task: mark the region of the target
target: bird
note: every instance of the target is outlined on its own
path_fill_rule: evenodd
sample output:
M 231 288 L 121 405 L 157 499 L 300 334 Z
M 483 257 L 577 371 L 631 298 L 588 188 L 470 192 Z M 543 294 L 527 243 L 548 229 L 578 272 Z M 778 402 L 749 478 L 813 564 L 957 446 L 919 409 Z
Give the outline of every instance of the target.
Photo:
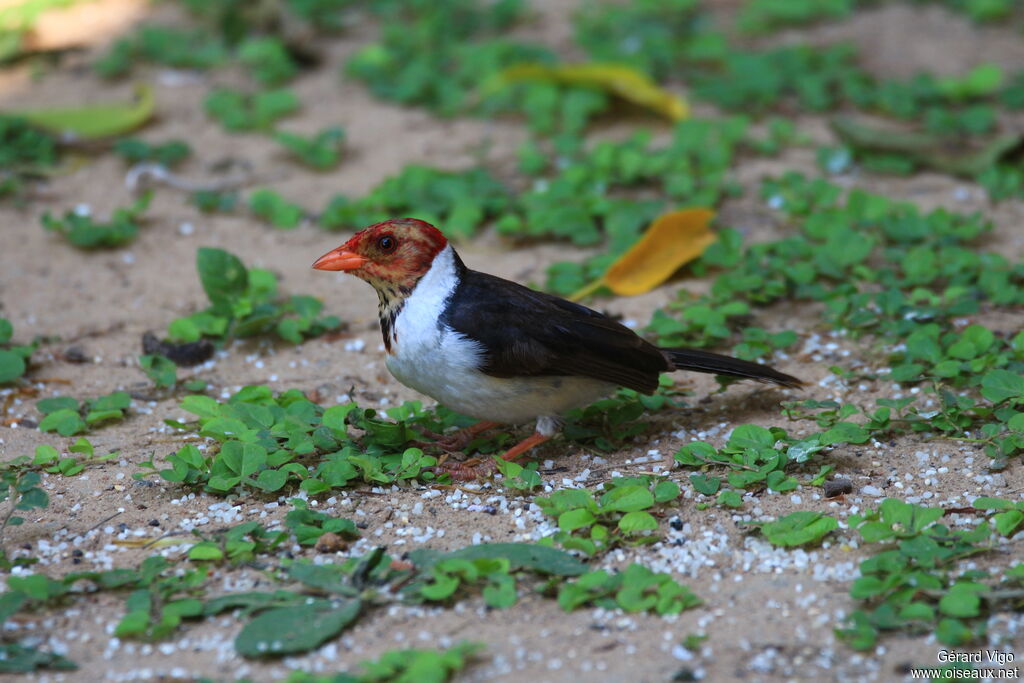
M 442 448 L 458 450 L 478 434 L 501 425 L 535 422 L 535 432 L 500 456 L 510 462 L 559 433 L 565 412 L 591 404 L 623 386 L 649 396 L 658 388 L 660 373 L 686 370 L 760 381 L 786 387 L 800 387 L 803 381 L 765 365 L 697 349 L 657 347 L 611 317 L 581 304 L 467 267 L 441 230 L 417 218 L 397 218 L 370 225 L 312 263 L 315 270 L 347 272 L 369 283 L 377 291 L 379 319 L 388 370 L 399 382 L 480 423 L 441 438 Z M 482 470 L 453 465 L 447 472 L 455 478 L 474 479 Z

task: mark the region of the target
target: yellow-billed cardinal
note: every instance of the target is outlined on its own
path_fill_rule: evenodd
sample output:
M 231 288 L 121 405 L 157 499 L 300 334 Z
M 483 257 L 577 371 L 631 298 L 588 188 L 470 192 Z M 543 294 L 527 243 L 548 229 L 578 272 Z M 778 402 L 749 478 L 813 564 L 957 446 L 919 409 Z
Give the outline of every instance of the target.
M 363 229 L 341 246 L 321 256 L 313 265 L 314 269 L 349 272 L 373 285 L 379 295 L 379 315 L 389 371 L 403 384 L 433 398 L 453 410 L 484 421 L 464 431 L 468 436 L 500 424 L 536 420 L 536 432 L 502 456 L 509 461 L 556 434 L 564 412 L 593 403 L 622 385 L 647 395 L 656 391 L 660 372 L 691 370 L 796 387 L 803 382 L 766 366 L 700 350 L 658 348 L 621 324 L 590 308 L 484 273 L 468 269 L 440 231 L 422 220 L 408 218 L 385 221 Z

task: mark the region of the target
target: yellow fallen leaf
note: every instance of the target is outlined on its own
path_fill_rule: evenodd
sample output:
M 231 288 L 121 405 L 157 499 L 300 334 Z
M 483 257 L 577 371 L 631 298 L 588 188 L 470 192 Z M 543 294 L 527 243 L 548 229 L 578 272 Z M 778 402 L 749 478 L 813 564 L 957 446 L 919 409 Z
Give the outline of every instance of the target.
M 611 265 L 602 277 L 586 286 L 571 296 L 571 300 L 579 300 L 604 285 L 619 296 L 634 296 L 650 291 L 664 282 L 680 267 L 698 257 L 717 239 L 708 226 L 715 214 L 711 210 L 700 208 L 689 208 L 663 214 L 652 222 L 641 239 Z
M 151 86 L 143 84 L 135 88 L 135 101 L 131 102 L 105 103 L 66 108 L 19 110 L 4 112 L 10 115 L 21 117 L 39 127 L 57 134 L 85 140 L 109 137 L 123 134 L 139 128 L 152 117 L 155 107 L 155 97 Z
M 673 121 L 681 120 L 688 115 L 688 107 L 685 101 L 662 88 L 644 73 L 623 65 L 596 63 L 550 65 L 528 63 L 509 67 L 498 74 L 499 82 L 509 82 L 535 80 L 593 87 L 605 90 L 621 98 L 662 115 Z

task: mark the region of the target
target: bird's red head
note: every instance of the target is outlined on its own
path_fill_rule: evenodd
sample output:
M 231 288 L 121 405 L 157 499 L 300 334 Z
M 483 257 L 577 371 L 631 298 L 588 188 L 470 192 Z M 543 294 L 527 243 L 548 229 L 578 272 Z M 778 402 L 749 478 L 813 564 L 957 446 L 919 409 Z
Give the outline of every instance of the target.
M 429 269 L 436 255 L 446 247 L 448 241 L 436 227 L 414 217 L 390 220 L 372 225 L 358 232 L 343 245 L 325 254 L 315 261 L 312 267 L 321 270 L 346 271 L 365 280 L 378 289 L 412 288 Z

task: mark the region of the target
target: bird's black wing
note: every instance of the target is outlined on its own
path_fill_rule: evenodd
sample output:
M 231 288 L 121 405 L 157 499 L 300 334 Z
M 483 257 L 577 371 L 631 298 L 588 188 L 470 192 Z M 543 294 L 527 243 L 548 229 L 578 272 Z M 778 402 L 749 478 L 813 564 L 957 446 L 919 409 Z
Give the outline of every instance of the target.
M 641 338 L 628 328 L 600 313 L 581 305 L 490 275 L 466 269 L 462 273 L 460 285 L 452 294 L 441 322 L 481 344 L 486 351 L 481 371 L 495 377 L 546 376 L 583 376 L 618 384 L 648 394 L 657 389 L 659 373 L 672 369 L 669 361 L 661 350 Z

